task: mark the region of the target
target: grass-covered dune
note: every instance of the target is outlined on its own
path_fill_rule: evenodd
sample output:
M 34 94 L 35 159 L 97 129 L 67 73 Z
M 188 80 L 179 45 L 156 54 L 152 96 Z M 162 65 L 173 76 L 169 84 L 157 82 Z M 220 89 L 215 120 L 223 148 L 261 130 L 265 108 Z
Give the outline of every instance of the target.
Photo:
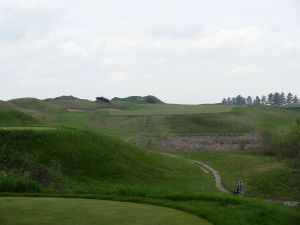
M 0 127 L 11 126 L 36 126 L 41 125 L 41 122 L 39 121 L 35 118 L 23 112 L 17 110 L 11 109 L 0 109 Z
M 32 110 L 43 111 L 52 112 L 60 110 L 60 107 L 57 105 L 52 104 L 45 101 L 34 98 L 21 98 L 17 99 L 9 100 L 8 103 L 12 104 L 19 108 L 20 109 L 28 110 Z
M 16 130 L 13 129 L 9 130 L 0 130 L 0 166 L 1 170 L 0 179 L 0 191 L 50 191 L 90 193 L 94 193 L 129 192 L 133 189 L 142 193 L 153 192 L 160 190 L 176 190 L 196 192 L 206 190 L 214 191 L 214 184 L 212 178 L 206 175 L 198 168 L 176 159 L 141 150 L 131 145 L 119 141 L 113 138 L 94 132 L 71 129 L 32 129 Z

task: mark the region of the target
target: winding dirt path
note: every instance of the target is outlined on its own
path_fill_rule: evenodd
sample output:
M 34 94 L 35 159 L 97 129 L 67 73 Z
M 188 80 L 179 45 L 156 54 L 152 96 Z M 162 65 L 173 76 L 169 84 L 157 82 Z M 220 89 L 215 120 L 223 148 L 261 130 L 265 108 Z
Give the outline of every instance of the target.
M 216 188 L 220 191 L 224 193 L 231 193 L 231 192 L 223 187 L 222 182 L 221 176 L 218 171 L 206 164 L 202 162 L 195 160 L 190 159 L 175 155 L 167 153 L 160 152 L 148 150 L 149 151 L 154 153 L 168 156 L 180 159 L 192 164 L 198 164 L 200 169 L 206 174 L 210 172 L 213 174 L 215 180 Z M 143 127 L 142 132 L 132 137 L 126 138 L 128 139 L 123 140 L 124 142 L 128 142 L 142 136 L 146 133 L 148 127 L 151 120 L 151 118 L 149 115 L 146 119 L 146 120 Z
M 173 157 L 184 160 L 192 164 L 198 164 L 202 166 L 199 168 L 205 171 L 205 169 L 209 170 L 213 175 L 215 179 L 216 188 L 220 191 L 224 193 L 231 193 L 231 192 L 223 187 L 222 182 L 221 176 L 218 171 L 214 169 L 208 165 L 202 162 L 195 160 L 188 159 L 183 157 L 167 153 L 158 152 L 154 152 L 156 153 Z M 202 169 L 201 167 L 205 167 L 203 168 Z M 155 151 L 150 151 L 153 152 Z

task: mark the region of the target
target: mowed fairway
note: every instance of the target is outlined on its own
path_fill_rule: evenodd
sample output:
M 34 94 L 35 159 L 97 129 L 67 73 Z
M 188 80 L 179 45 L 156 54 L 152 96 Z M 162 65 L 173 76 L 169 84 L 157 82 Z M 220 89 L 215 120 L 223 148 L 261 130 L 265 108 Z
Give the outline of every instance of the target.
M 49 224 L 70 225 L 91 225 L 95 224 L 100 225 L 177 225 L 181 224 L 196 225 L 209 225 L 210 223 L 202 219 L 187 213 L 172 209 L 163 207 L 141 204 L 99 200 L 77 199 L 47 198 L 9 197 L 0 197 L 0 224 L 11 225 L 45 225 Z
M 101 110 L 102 111 L 107 111 L 112 115 L 158 115 L 179 114 L 191 114 L 208 113 L 212 113 L 229 112 L 233 107 L 234 106 L 226 105 L 188 105 L 166 104 L 146 104 L 144 105 L 140 105 L 137 107 L 132 108 L 127 110 L 105 109 Z

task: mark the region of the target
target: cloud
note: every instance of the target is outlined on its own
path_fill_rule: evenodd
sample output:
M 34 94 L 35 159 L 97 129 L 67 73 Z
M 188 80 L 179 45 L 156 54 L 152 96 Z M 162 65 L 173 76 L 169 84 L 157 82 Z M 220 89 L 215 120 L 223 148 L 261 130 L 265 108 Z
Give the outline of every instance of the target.
M 69 42 L 65 42 L 67 43 L 62 44 L 62 49 L 65 56 L 72 58 L 83 59 L 87 57 L 88 55 L 88 50 L 85 48 L 71 41 Z
M 242 44 L 246 44 L 251 42 L 255 40 L 259 37 L 259 32 L 257 27 L 253 26 L 245 26 L 240 28 L 230 29 L 223 29 L 218 31 L 214 33 L 203 37 L 199 36 L 188 38 L 180 39 L 169 37 L 155 37 L 127 38 L 103 37 L 98 39 L 98 47 L 103 48 L 109 49 L 113 50 L 113 49 L 125 51 L 135 49 L 144 49 L 162 51 L 186 51 L 203 50 L 220 48 L 228 46 L 233 47 Z
M 203 48 L 216 48 L 224 46 L 229 44 L 234 45 L 240 43 L 247 43 L 251 42 L 255 40 L 259 37 L 259 32 L 257 27 L 255 26 L 243 26 L 243 27 L 232 29 L 223 29 L 219 31 L 212 35 L 207 36 L 202 39 L 197 43 L 194 45 Z
M 28 77 L 24 78 L 19 81 L 18 82 L 19 85 L 23 85 L 38 86 L 44 86 L 51 85 L 61 82 L 56 79 L 57 78 L 45 77 Z
M 258 69 L 257 68 L 253 66 L 243 65 L 244 66 L 239 66 L 232 69 L 226 72 L 227 75 L 232 76 L 239 76 L 250 75 L 254 75 L 258 73 Z
M 109 81 L 112 82 L 119 82 L 124 81 L 127 77 L 128 76 L 124 73 L 120 72 L 115 72 L 109 77 Z

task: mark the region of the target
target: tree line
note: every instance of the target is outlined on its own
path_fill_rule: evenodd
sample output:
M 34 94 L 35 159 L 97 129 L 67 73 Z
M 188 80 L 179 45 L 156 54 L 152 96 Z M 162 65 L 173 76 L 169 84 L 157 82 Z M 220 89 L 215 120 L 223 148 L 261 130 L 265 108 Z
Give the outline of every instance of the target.
M 234 97 L 223 98 L 221 103 L 223 104 L 236 105 L 272 105 L 281 106 L 289 104 L 293 104 L 300 103 L 300 99 L 295 95 L 289 92 L 288 94 L 276 92 L 275 93 L 271 93 L 266 96 L 264 95 L 260 97 L 260 96 L 253 97 L 249 96 L 248 97 L 244 97 L 241 95 Z

